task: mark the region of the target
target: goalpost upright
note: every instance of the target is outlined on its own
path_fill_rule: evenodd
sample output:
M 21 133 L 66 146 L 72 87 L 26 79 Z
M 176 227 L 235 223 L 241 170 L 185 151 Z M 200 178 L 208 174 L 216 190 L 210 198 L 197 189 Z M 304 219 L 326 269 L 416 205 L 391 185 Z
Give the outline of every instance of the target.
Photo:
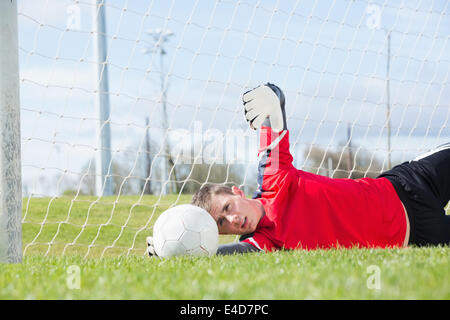
M 0 160 L 0 262 L 15 263 L 22 262 L 22 245 L 21 216 L 22 202 L 21 179 L 20 124 L 19 79 L 18 48 L 17 13 L 17 5 L 16 0 L 0 1 L 0 145 L 1 149 Z

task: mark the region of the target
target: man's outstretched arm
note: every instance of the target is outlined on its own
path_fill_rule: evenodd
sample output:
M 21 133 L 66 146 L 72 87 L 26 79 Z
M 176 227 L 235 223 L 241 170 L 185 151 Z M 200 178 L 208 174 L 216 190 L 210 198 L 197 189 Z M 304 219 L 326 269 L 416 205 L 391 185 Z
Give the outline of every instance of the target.
M 262 191 L 268 191 L 272 189 L 272 185 L 269 181 L 265 181 L 268 176 L 272 176 L 280 173 L 280 169 L 284 170 L 293 168 L 292 164 L 293 158 L 289 149 L 289 133 L 287 126 L 285 107 L 285 98 L 284 94 L 280 88 L 273 84 L 268 83 L 250 90 L 243 94 L 243 98 L 245 117 L 251 128 L 255 129 L 260 129 L 260 143 L 258 153 L 259 162 L 258 167 L 258 174 L 257 178 L 258 188 L 255 193 L 254 198 L 260 197 Z
M 261 251 L 257 248 L 249 243 L 243 242 L 239 242 L 235 243 L 230 243 L 222 245 L 219 245 L 218 249 L 216 253 L 218 255 L 222 255 L 241 254 L 245 253 Z M 157 256 L 156 252 L 153 245 L 153 239 L 152 237 L 148 237 L 146 238 L 147 248 L 147 255 L 152 256 Z
M 260 197 L 264 180 L 267 175 L 276 173 L 278 168 L 291 168 L 293 159 L 289 151 L 289 137 L 287 128 L 285 108 L 285 96 L 281 89 L 275 85 L 267 83 L 244 93 L 243 98 L 245 117 L 251 128 L 255 129 L 260 129 L 260 146 L 258 154 L 260 159 L 258 167 L 258 188 L 253 198 Z M 264 251 L 261 246 L 250 234 L 246 238 L 241 237 L 240 242 L 220 245 L 217 251 L 217 255 L 222 255 Z M 271 244 L 268 241 L 264 243 L 265 247 L 272 248 Z M 268 184 L 265 189 L 270 188 Z
M 223 255 L 240 254 L 252 252 L 256 252 L 260 251 L 259 249 L 252 245 L 248 243 L 244 242 L 239 242 L 235 243 L 231 243 L 222 245 L 219 245 L 219 247 L 217 251 L 217 255 Z

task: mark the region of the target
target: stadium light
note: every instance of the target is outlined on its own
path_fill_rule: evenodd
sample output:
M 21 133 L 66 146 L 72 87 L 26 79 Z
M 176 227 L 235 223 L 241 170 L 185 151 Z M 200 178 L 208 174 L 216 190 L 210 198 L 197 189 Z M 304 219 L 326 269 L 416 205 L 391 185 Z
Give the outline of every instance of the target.
M 147 34 L 152 37 L 155 43 L 154 47 L 150 48 L 144 48 L 143 53 L 146 54 L 150 54 L 154 52 L 158 53 L 160 57 L 160 81 L 161 101 L 163 112 L 162 127 L 165 133 L 162 140 L 162 148 L 164 155 L 162 171 L 161 194 L 166 196 L 167 192 L 167 184 L 172 185 L 169 181 L 169 174 L 168 157 L 170 157 L 170 150 L 166 135 L 168 127 L 167 110 L 167 94 L 166 75 L 164 71 L 164 57 L 167 53 L 164 47 L 164 43 L 168 42 L 170 37 L 171 37 L 175 34 L 170 30 L 163 30 L 159 28 L 154 30 L 150 28 L 147 32 Z M 169 190 L 173 188 L 170 187 Z

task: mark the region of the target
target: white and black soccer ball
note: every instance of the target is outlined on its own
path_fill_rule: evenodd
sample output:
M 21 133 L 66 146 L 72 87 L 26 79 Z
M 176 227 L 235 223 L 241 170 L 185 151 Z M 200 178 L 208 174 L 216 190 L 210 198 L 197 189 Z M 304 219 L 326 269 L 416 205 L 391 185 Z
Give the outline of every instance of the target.
M 153 230 L 153 247 L 157 255 L 165 258 L 182 255 L 209 256 L 215 255 L 218 247 L 218 230 L 216 222 L 207 211 L 197 206 L 189 204 L 178 205 L 167 210 L 160 215 L 155 223 Z

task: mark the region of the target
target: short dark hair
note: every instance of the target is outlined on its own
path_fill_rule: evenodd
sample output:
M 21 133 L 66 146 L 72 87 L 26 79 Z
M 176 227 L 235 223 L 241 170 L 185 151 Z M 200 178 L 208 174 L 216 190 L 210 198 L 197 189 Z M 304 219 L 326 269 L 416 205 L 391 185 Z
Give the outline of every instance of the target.
M 217 184 L 210 184 L 204 186 L 197 191 L 192 197 L 191 204 L 198 206 L 209 212 L 211 211 L 212 197 L 213 195 L 228 194 L 233 195 L 231 187 L 223 185 Z

